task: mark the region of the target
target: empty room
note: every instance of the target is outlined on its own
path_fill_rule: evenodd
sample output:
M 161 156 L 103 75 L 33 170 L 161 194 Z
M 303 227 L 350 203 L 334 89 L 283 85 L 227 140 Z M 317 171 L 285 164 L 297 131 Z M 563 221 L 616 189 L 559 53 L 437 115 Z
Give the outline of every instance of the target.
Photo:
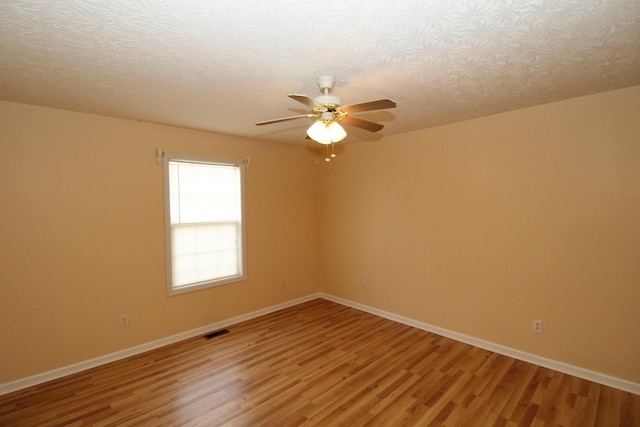
M 637 0 L 413 1 L 133 1 L 19 0 L 0 2 L 0 426 L 640 426 L 640 4 Z

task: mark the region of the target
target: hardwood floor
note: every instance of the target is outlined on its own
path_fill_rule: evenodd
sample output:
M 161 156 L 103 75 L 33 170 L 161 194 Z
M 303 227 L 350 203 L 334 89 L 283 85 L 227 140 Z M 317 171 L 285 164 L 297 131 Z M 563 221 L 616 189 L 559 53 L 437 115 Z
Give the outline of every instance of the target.
M 6 426 L 183 426 L 533 426 L 640 426 L 640 396 L 624 392 L 477 348 L 334 303 L 319 299 L 229 327 L 230 333 L 210 339 L 196 338 L 0 397 L 0 426 Z

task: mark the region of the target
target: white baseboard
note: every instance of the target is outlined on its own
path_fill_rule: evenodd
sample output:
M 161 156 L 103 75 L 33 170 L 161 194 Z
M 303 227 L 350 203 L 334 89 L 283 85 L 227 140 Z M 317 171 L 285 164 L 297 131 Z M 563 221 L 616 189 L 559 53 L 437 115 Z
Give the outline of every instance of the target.
M 535 355 L 480 339 L 469 336 L 388 312 L 324 293 L 320 293 L 319 297 L 339 304 L 347 306 L 394 321 L 468 344 L 497 353 L 577 377 L 635 394 L 640 395 L 640 384 L 593 371 Z
M 9 393 L 89 369 L 155 349 L 230 326 L 248 320 L 315 299 L 320 298 L 320 293 L 310 295 L 231 318 L 171 336 L 91 359 L 7 383 L 0 384 L 0 396 Z
M 0 385 L 0 396 L 6 394 L 112 362 L 119 360 L 217 330 L 248 320 L 315 299 L 321 298 L 410 326 L 517 359 L 618 389 L 640 395 L 640 384 L 531 354 L 428 324 L 328 294 L 322 293 L 316 293 L 300 298 L 227 319 L 188 331 L 85 361 Z

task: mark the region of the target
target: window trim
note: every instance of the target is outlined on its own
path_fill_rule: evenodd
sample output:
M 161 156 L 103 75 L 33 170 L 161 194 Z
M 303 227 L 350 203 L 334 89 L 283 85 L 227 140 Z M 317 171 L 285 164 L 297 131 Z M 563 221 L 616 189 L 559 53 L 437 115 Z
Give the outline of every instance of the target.
M 171 153 L 163 153 L 162 161 L 163 165 L 164 193 L 165 250 L 166 282 L 167 296 L 176 295 L 238 282 L 246 280 L 245 221 L 245 161 L 236 159 L 221 158 L 195 155 Z M 234 166 L 239 168 L 240 192 L 240 222 L 239 226 L 240 234 L 239 244 L 240 266 L 240 274 L 223 278 L 205 281 L 178 287 L 173 286 L 172 228 L 170 214 L 170 196 L 169 165 L 171 161 L 208 164 L 213 165 Z

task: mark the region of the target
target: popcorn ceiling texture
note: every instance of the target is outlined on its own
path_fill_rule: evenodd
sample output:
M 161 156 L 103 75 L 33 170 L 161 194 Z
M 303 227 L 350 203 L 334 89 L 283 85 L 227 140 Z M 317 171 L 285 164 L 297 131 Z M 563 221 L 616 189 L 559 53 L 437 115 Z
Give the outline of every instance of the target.
M 0 99 L 18 102 L 214 131 L 277 142 L 305 145 L 304 131 L 311 123 L 305 119 L 256 128 L 255 122 L 307 112 L 304 106 L 286 97 L 290 92 L 318 96 L 317 76 L 328 74 L 337 78 L 333 93 L 348 104 L 386 97 L 396 100 L 398 109 L 358 114 L 362 117 L 386 125 L 378 135 L 349 127 L 346 142 L 371 139 L 568 98 L 640 84 L 640 0 L 536 0 L 378 1 L 344 0 L 333 2 L 302 0 L 185 0 L 121 0 L 5 0 L 0 3 Z

